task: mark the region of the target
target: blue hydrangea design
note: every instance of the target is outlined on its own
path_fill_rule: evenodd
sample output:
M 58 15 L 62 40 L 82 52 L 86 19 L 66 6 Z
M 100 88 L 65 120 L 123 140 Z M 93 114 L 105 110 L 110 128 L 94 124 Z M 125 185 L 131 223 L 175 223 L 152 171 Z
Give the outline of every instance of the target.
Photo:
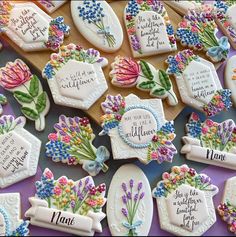
M 162 181 L 158 187 L 157 186 L 154 192 L 154 197 L 156 198 L 166 196 L 166 194 L 164 193 L 166 193 L 165 189 L 164 184 Z
M 174 35 L 174 30 L 172 25 L 170 24 L 168 24 L 166 28 L 168 36 L 169 35 Z
M 192 136 L 194 138 L 199 138 L 201 134 L 202 130 L 200 121 L 196 122 L 197 121 L 189 121 L 191 122 L 186 125 L 188 130 L 188 135 Z
M 44 72 L 45 76 L 49 79 L 53 79 L 51 78 L 55 75 L 54 68 L 49 62 L 45 67 L 44 70 Z
M 160 130 L 163 131 L 163 132 L 168 134 L 169 133 L 174 133 L 175 131 L 175 130 L 174 126 L 172 122 L 168 122 L 166 123 L 162 126 Z
M 104 124 L 102 133 L 103 135 L 108 134 L 109 134 L 109 132 L 110 130 L 119 126 L 119 121 L 115 120 L 114 121 L 108 122 Z
M 10 236 L 28 236 L 29 234 L 29 228 L 28 230 L 29 221 L 24 221 L 16 230 L 12 232 Z
M 44 175 L 41 177 L 41 181 L 37 181 L 35 184 L 36 188 L 36 193 L 39 198 L 43 200 L 49 198 L 54 194 L 53 189 L 54 191 L 54 180 L 47 179 Z
M 131 0 L 130 2 L 129 0 L 128 6 L 126 10 L 126 13 L 128 13 L 132 16 L 134 17 L 139 13 L 140 7 L 136 0 Z
M 229 7 L 226 3 L 221 0 L 217 0 L 214 5 L 215 7 L 223 13 L 225 14 L 227 11 Z
M 178 40 L 179 39 L 183 45 L 189 45 L 194 46 L 198 45 L 199 47 L 203 44 L 201 42 L 198 34 L 191 31 L 187 29 L 180 28 L 178 29 L 177 30 L 176 36 Z

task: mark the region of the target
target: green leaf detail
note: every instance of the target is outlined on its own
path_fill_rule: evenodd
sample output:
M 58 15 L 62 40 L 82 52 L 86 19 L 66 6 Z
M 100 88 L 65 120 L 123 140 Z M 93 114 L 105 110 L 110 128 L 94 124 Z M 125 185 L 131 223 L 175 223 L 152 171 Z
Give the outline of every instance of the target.
M 153 80 L 154 77 L 150 68 L 147 62 L 146 62 L 142 60 L 141 59 L 140 64 L 142 72 L 147 79 L 149 80 Z
M 17 100 L 18 101 L 24 103 L 31 103 L 33 100 L 32 96 L 28 94 L 21 91 L 15 91 L 13 95 L 14 95 L 14 96 Z
M 39 118 L 39 114 L 37 112 L 30 108 L 26 107 L 22 107 L 22 108 L 21 110 L 24 115 L 28 118 L 32 120 L 37 120 Z
M 149 90 L 153 88 L 154 86 L 155 88 L 156 83 L 153 81 L 147 81 L 140 83 L 138 86 L 138 88 L 146 90 Z
M 166 91 L 164 88 L 160 88 L 153 90 L 151 93 L 151 95 L 156 96 L 161 96 L 165 95 Z
M 35 98 L 36 97 L 38 96 L 39 90 L 39 80 L 37 76 L 35 75 L 33 75 L 31 81 L 30 80 L 30 85 L 29 92 L 31 96 Z
M 43 112 L 45 110 L 47 101 L 47 97 L 46 92 L 44 92 L 40 95 L 39 96 L 36 103 L 36 108 L 38 112 L 39 113 Z
M 171 88 L 171 84 L 169 76 L 165 71 L 161 70 L 159 70 L 159 79 L 162 85 L 165 89 L 167 91 L 169 91 Z

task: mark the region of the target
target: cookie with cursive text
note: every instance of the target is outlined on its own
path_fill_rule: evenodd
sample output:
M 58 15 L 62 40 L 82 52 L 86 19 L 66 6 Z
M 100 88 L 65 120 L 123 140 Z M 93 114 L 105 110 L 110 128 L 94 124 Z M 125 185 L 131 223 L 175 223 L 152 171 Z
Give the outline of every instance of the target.
M 186 104 L 205 113 L 208 117 L 214 116 L 224 110 L 229 110 L 232 105 L 231 98 L 231 91 L 227 89 L 223 89 L 215 68 L 212 63 L 194 54 L 191 50 L 187 49 L 187 50 L 180 51 L 177 55 L 168 57 L 167 62 L 168 66 L 167 73 L 175 76 L 177 85 L 179 90 L 182 101 Z
M 218 29 L 214 19 L 214 15 L 212 11 L 212 5 L 203 5 L 203 7 L 197 8 L 195 10 L 191 10 L 184 16 L 183 20 L 179 23 L 178 28 L 176 33 L 176 37 L 182 45 L 195 50 L 206 52 L 206 54 L 212 62 L 220 62 L 226 60 L 228 56 L 230 47 L 230 43 L 228 41 L 228 37 L 224 36 L 219 39 L 217 36 Z
M 106 79 L 103 72 L 102 68 L 106 66 L 108 62 L 106 58 L 100 56 L 100 54 L 97 50 L 93 49 L 85 49 L 78 45 L 73 44 L 66 45 L 61 47 L 59 54 L 53 53 L 50 60 L 46 65 L 42 72 L 43 77 L 47 79 L 55 103 L 61 105 L 80 109 L 87 110 L 97 101 L 108 88 Z
M 55 162 L 60 162 L 65 163 L 69 165 L 74 165 L 81 164 L 84 170 L 92 176 L 97 175 L 101 170 L 105 173 L 108 169 L 108 166 L 104 163 L 110 158 L 110 153 L 106 147 L 102 146 L 95 148 L 92 143 L 95 137 L 88 118 L 84 117 L 85 118 L 75 117 L 73 118 L 62 115 L 59 118 L 59 123 L 55 124 L 54 128 L 56 132 L 48 135 L 49 142 L 46 145 L 46 156 L 50 158 Z
M 160 164 L 165 161 L 172 162 L 173 158 L 177 151 L 172 142 L 175 137 L 173 122 L 167 122 L 164 115 L 162 101 L 159 99 L 142 99 L 131 93 L 128 97 L 123 97 L 120 95 L 113 96 L 111 95 L 107 95 L 106 100 L 101 105 L 104 114 L 101 119 L 103 129 L 99 135 L 110 135 L 113 157 L 115 159 L 122 159 L 137 158 L 145 164 L 149 164 L 152 160 L 156 160 Z
M 36 174 L 41 145 L 41 141 L 23 128 L 27 120 L 23 116 L 16 119 L 10 115 L 5 116 L 0 116 L 0 154 L 1 158 L 0 163 L 0 188 L 4 188 L 9 186 L 13 184 Z
M 84 37 L 87 40 L 96 47 L 101 50 L 105 52 L 111 53 L 117 51 L 121 47 L 123 40 L 123 31 L 119 20 L 117 16 L 110 5 L 106 1 L 92 0 L 83 0 L 79 1 L 71 1 L 71 12 L 74 23 L 76 27 Z
M 37 3 L 46 11 L 50 14 L 57 10 L 60 7 L 67 2 L 67 0 L 63 0 L 57 1 L 59 0 L 37 0 Z
M 154 55 L 173 51 L 177 50 L 176 40 L 174 34 L 174 30 L 169 18 L 166 10 L 162 2 L 157 0 L 153 1 L 145 0 L 140 1 L 138 0 L 129 0 L 124 13 L 124 18 L 125 24 L 133 55 L 133 57 L 140 57 Z
M 213 201 L 213 197 L 218 193 L 218 188 L 212 184 L 210 177 L 204 174 L 198 174 L 193 168 L 189 168 L 186 164 L 181 166 L 176 166 L 172 167 L 171 173 L 165 172 L 162 176 L 162 180 L 158 183 L 156 188 L 153 191 L 153 197 L 156 198 L 160 222 L 161 229 L 169 232 L 175 235 L 182 236 L 202 236 L 216 221 L 216 215 Z
M 107 215 L 108 223 L 112 236 L 148 236 L 150 229 L 152 221 L 153 213 L 153 204 L 151 191 L 148 179 L 140 168 L 132 164 L 126 164 L 119 168 L 113 177 L 108 194 L 107 203 Z
M 96 187 L 92 178 L 89 176 L 77 181 L 71 180 L 64 176 L 56 180 L 53 174 L 49 169 L 45 169 L 40 181 L 36 181 L 36 196 L 29 198 L 29 201 L 32 206 L 25 214 L 26 217 L 30 218 L 30 224 L 32 225 L 74 234 L 78 236 L 93 236 L 95 232 L 102 233 L 102 228 L 101 221 L 107 216 L 101 211 L 106 202 L 105 194 L 106 188 L 105 184 L 102 184 Z
M 180 153 L 185 154 L 187 159 L 199 162 L 222 167 L 236 170 L 236 126 L 233 120 L 229 119 L 221 123 L 218 123 L 208 119 L 203 122 L 202 123 L 199 117 L 196 113 L 192 113 L 192 114 L 186 126 L 187 131 L 187 135 L 182 138 L 185 145 L 182 148 Z
M 224 222 L 225 221 L 228 225 L 228 227 L 229 231 L 235 234 L 236 234 L 236 190 L 236 177 L 232 177 L 226 181 L 224 192 L 221 204 L 217 207 L 218 212 Z
M 2 94 L 0 94 L 0 115 L 4 114 L 3 113 L 3 106 L 7 104 L 7 100 L 6 96 L 5 96 Z
M 15 62 L 8 62 L 5 67 L 0 68 L 0 86 L 9 91 L 13 93 L 13 95 L 18 102 L 22 105 L 21 111 L 24 115 L 26 117 L 30 120 L 34 121 L 36 130 L 41 131 L 45 130 L 45 117 L 48 113 L 50 108 L 50 102 L 47 93 L 44 91 L 39 78 L 35 75 L 32 74 L 28 66 L 20 59 L 16 59 Z
M 143 60 L 137 62 L 131 58 L 127 57 L 117 56 L 112 64 L 112 69 L 110 73 L 110 77 L 112 78 L 112 84 L 118 87 L 127 88 L 137 86 L 135 87 L 141 90 L 150 92 L 150 96 L 155 97 L 162 99 L 167 99 L 168 105 L 174 106 L 178 104 L 178 100 L 176 96 L 169 76 L 165 71 L 161 70 L 157 70 L 154 66 L 147 62 Z
M 36 51 L 48 49 L 56 51 L 64 41 L 64 37 L 68 36 L 70 31 L 70 27 L 64 24 L 64 18 L 60 16 L 54 19 L 53 19 L 42 10 L 38 6 L 32 2 L 27 2 L 21 3 L 14 1 L 0 1 L 0 33 L 3 33 L 11 39 L 18 46 L 25 51 Z
M 0 236 L 27 236 L 29 235 L 29 231 L 28 227 L 29 223 L 28 221 L 23 221 L 20 217 L 21 209 L 20 198 L 20 194 L 18 193 L 6 193 L 4 194 L 0 194 Z

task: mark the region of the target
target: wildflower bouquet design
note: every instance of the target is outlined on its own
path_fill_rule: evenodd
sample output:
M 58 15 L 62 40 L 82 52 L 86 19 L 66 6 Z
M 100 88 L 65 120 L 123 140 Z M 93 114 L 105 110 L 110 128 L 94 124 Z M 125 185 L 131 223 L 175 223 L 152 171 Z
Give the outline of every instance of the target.
M 55 162 L 60 162 L 65 163 L 69 165 L 75 165 L 79 164 L 83 165 L 83 169 L 91 175 L 93 176 L 97 175 L 101 170 L 105 173 L 108 169 L 108 166 L 104 163 L 109 159 L 110 153 L 104 146 L 100 146 L 97 150 L 92 144 L 93 139 L 94 140 L 95 136 L 92 129 L 88 118 L 82 118 L 76 117 L 72 118 L 61 115 L 59 118 L 59 123 L 55 124 L 54 128 L 56 132 L 48 135 L 49 141 L 46 145 L 46 156 L 50 158 Z
M 7 104 L 7 100 L 6 96 L 5 96 L 2 94 L 0 94 L 0 116 L 3 112 L 3 107 L 2 106 Z
M 18 128 L 23 128 L 25 126 L 26 122 L 25 118 L 23 117 L 19 117 L 15 119 L 12 115 L 5 115 L 0 117 L 0 135 L 6 134 Z

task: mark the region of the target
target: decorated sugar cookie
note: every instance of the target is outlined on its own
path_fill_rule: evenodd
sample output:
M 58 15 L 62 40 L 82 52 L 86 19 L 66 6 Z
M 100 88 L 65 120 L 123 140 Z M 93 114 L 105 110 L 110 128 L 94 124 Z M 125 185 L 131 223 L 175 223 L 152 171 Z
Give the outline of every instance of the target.
M 204 112 L 208 116 L 214 116 L 224 110 L 228 110 L 232 105 L 230 97 L 231 95 L 231 90 L 223 89 L 222 87 L 215 68 L 212 63 L 198 56 L 193 54 L 191 50 L 187 49 L 180 52 L 177 55 L 168 57 L 167 62 L 169 66 L 167 70 L 167 74 L 172 74 L 175 76 L 177 85 L 179 90 L 182 101 L 186 104 L 199 110 Z
M 112 79 L 112 84 L 118 87 L 131 87 L 135 86 L 141 90 L 150 92 L 150 96 L 155 97 L 162 99 L 167 99 L 169 105 L 174 106 L 178 104 L 178 100 L 173 89 L 172 84 L 168 75 L 165 71 L 161 70 L 156 70 L 154 66 L 147 62 L 142 60 L 137 62 L 131 58 L 127 57 L 117 56 L 112 66 L 112 71 L 110 72 L 110 76 Z
M 0 4 L 0 33 L 2 32 L 8 36 L 12 41 L 25 51 L 35 51 L 49 49 L 56 51 L 64 41 L 64 37 L 68 36 L 70 31 L 70 27 L 64 24 L 64 18 L 60 16 L 54 19 L 49 16 L 36 5 L 32 2 L 22 3 L 17 2 L 1 1 Z
M 56 180 L 53 174 L 49 169 L 45 169 L 40 181 L 36 182 L 36 196 L 29 198 L 29 201 L 32 206 L 24 215 L 30 219 L 31 226 L 32 225 L 74 234 L 78 236 L 93 236 L 95 232 L 102 233 L 102 226 L 100 222 L 107 216 L 101 211 L 106 202 L 105 194 L 106 188 L 105 184 L 102 184 L 96 187 L 92 178 L 89 176 L 77 181 L 71 180 L 64 176 Z
M 55 11 L 64 4 L 66 3 L 66 0 L 59 0 L 61 1 L 55 0 L 37 0 L 38 4 L 42 6 L 49 14 L 53 13 Z
M 110 95 L 107 96 L 105 101 L 101 104 L 104 114 L 101 119 L 103 131 L 99 135 L 109 135 L 111 140 L 112 150 L 114 159 L 122 159 L 137 158 L 142 162 L 146 164 L 150 163 L 152 160 L 156 160 L 160 164 L 164 162 L 172 162 L 172 160 L 177 151 L 172 142 L 175 137 L 173 123 L 165 120 L 162 102 L 160 99 L 148 99 L 142 100 L 133 94 L 126 97 L 119 95 L 114 96 Z
M 216 2 L 215 0 L 214 9 L 215 13 L 214 13 L 216 21 L 216 22 L 219 26 L 219 27 L 226 35 L 228 37 L 233 48 L 236 49 L 236 13 L 235 15 L 236 9 L 236 2 L 231 0 L 221 1 L 223 0 L 217 0 Z
M 6 115 L 0 117 L 0 152 L 1 156 L 0 163 L 0 188 L 4 188 L 22 180 L 32 176 L 36 174 L 41 145 L 41 141 L 23 128 L 25 126 L 26 120 L 23 116 L 16 119 L 10 115 L 4 116 Z
M 142 170 L 136 166 L 132 164 L 127 164 L 120 167 L 113 177 L 108 194 L 107 205 L 107 215 L 108 223 L 112 236 L 148 236 L 149 231 L 151 226 L 153 213 L 153 204 L 151 191 L 150 187 L 149 182 Z
M 161 1 L 155 0 L 156 1 L 142 0 L 143 1 L 135 0 L 129 0 L 128 4 L 125 9 L 124 16 L 125 23 L 131 47 L 132 52 L 134 57 L 140 57 L 153 55 L 174 51 L 178 48 L 177 47 L 173 27 L 170 21 L 166 10 Z
M 101 146 L 96 149 L 92 144 L 95 137 L 88 118 L 84 118 L 76 117 L 73 118 L 62 115 L 59 117 L 59 121 L 54 127 L 56 131 L 55 133 L 51 133 L 48 137 L 49 141 L 46 145 L 46 156 L 50 158 L 55 162 L 60 162 L 65 163 L 69 165 L 74 165 L 81 164 L 84 170 L 92 176 L 97 175 L 101 170 L 105 173 L 108 169 L 108 166 L 104 163 L 110 158 L 110 154 L 106 147 Z
M 206 51 L 206 55 L 214 62 L 219 62 L 227 59 L 230 47 L 228 40 L 228 38 L 224 36 L 219 39 L 216 35 L 217 31 L 218 31 L 216 23 L 215 23 L 211 5 L 204 5 L 205 7 L 198 8 L 194 10 L 189 11 L 187 15 L 185 15 L 183 19 L 180 23 L 177 31 L 176 36 L 183 46 L 190 47 L 196 50 L 202 51 Z
M 28 221 L 23 221 L 20 217 L 21 209 L 20 198 L 20 194 L 18 193 L 7 193 L 5 194 L 0 194 L 0 236 L 27 236 L 29 235 L 29 231 L 28 227 L 29 223 Z
M 217 209 L 219 214 L 222 218 L 228 225 L 228 227 L 229 231 L 235 234 L 236 234 L 236 177 L 232 177 L 226 181 L 224 192 L 224 193 L 221 204 L 219 205 Z
M 0 86 L 7 90 L 12 92 L 15 98 L 22 106 L 21 111 L 24 115 L 26 117 L 30 120 L 35 121 L 35 128 L 39 131 L 43 131 L 45 127 L 45 118 L 50 108 L 50 102 L 47 93 L 43 89 L 40 81 L 37 76 L 32 74 L 28 66 L 20 59 L 16 59 L 15 62 L 11 62 L 7 63 L 5 67 L 0 68 Z
M 185 145 L 181 148 L 181 153 L 186 154 L 187 159 L 199 162 L 218 166 L 222 167 L 236 170 L 236 125 L 232 119 L 227 120 L 221 123 L 217 123 L 209 119 L 208 119 L 202 123 L 199 117 L 196 113 L 192 113 L 192 114 L 186 127 L 187 131 L 187 136 L 183 136 L 183 141 Z
M 163 180 L 158 183 L 156 188 L 153 191 L 153 197 L 156 198 L 160 222 L 161 229 L 169 232 L 175 235 L 182 236 L 202 236 L 216 221 L 216 217 L 214 205 L 212 198 L 218 193 L 218 188 L 211 183 L 211 178 L 204 174 L 199 174 L 192 168 L 190 168 L 186 165 L 179 166 L 181 167 L 176 166 L 172 168 L 172 172 L 170 173 L 165 172 L 162 177 Z
M 103 51 L 108 52 L 114 52 L 118 50 L 121 46 L 123 41 L 123 31 L 118 18 L 113 10 L 110 6 L 106 1 L 92 0 L 83 0 L 79 1 L 71 1 L 71 9 L 72 17 L 76 27 L 85 38 L 92 44 L 96 47 Z
M 6 105 L 7 104 L 7 100 L 6 96 L 5 96 L 2 94 L 0 94 L 0 115 L 2 115 L 3 111 L 3 105 Z
M 225 69 L 225 81 L 226 87 L 230 89 L 232 93 L 232 95 L 231 97 L 234 104 L 236 107 L 236 56 L 232 56 L 227 62 Z
M 46 65 L 43 71 L 43 77 L 47 79 L 55 103 L 61 105 L 87 110 L 97 101 L 108 88 L 106 80 L 102 68 L 106 66 L 108 62 L 106 58 L 100 56 L 100 54 L 97 50 L 93 49 L 83 49 L 80 45 L 68 44 L 70 45 L 60 47 L 60 51 L 58 54 L 52 53 L 50 61 Z

